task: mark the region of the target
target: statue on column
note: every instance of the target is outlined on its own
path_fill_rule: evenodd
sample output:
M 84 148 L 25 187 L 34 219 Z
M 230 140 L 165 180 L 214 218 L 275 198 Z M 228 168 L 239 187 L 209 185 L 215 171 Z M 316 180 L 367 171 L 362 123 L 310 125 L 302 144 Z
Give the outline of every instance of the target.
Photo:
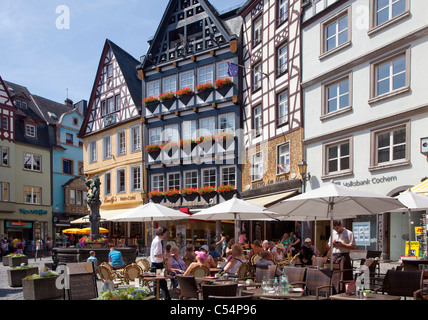
M 100 185 L 101 185 L 98 174 L 96 174 L 93 179 L 86 180 L 86 185 L 88 190 L 87 195 L 87 202 L 90 208 L 90 212 L 89 216 L 91 232 L 90 237 L 94 239 L 99 238 L 99 226 L 100 218 L 99 209 L 101 204 L 100 197 Z

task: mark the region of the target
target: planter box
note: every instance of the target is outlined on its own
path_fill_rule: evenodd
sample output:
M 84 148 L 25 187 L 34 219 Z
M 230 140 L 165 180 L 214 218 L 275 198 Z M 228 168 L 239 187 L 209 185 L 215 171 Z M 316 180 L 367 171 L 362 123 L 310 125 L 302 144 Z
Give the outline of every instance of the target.
M 63 297 L 63 289 L 58 289 L 56 286 L 56 281 L 58 277 L 45 277 L 47 278 L 31 279 L 23 279 L 22 282 L 23 292 L 23 296 L 25 300 L 44 300 L 57 299 Z
M 3 256 L 2 258 L 2 262 L 4 266 L 9 266 L 9 257 Z
M 22 279 L 26 277 L 33 274 L 38 274 L 39 272 L 38 267 L 34 267 L 32 268 L 20 269 L 12 270 L 14 269 L 9 269 L 7 270 L 8 278 L 8 282 L 10 287 L 22 287 Z
M 9 256 L 8 261 L 9 259 L 8 264 L 10 267 L 15 267 L 20 266 L 23 262 L 26 265 L 28 265 L 28 257 L 24 256 L 25 257 L 10 257 Z

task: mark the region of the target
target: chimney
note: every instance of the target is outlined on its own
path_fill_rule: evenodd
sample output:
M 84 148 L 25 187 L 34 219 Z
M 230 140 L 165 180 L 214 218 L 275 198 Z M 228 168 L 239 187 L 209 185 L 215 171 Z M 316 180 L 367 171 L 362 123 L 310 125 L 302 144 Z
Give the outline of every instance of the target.
M 73 106 L 73 101 L 67 98 L 65 101 L 65 106 L 72 108 Z

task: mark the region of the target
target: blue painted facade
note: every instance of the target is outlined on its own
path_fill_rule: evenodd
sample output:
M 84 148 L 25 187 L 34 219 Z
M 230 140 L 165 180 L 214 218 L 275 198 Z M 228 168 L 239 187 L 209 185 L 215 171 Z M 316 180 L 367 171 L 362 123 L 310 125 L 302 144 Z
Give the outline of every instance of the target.
M 52 154 L 52 191 L 53 207 L 54 220 L 57 216 L 57 221 L 72 216 L 81 216 L 84 212 L 84 191 L 86 191 L 86 187 L 82 178 L 83 172 L 83 145 L 81 139 L 78 138 L 78 133 L 83 121 L 83 115 L 75 108 L 61 115 L 56 126 L 56 133 L 57 145 L 53 147 Z M 74 192 L 73 200 L 70 201 L 70 193 L 66 186 L 75 181 L 80 186 Z M 70 210 L 71 206 L 75 209 Z M 77 193 L 79 190 L 79 196 Z

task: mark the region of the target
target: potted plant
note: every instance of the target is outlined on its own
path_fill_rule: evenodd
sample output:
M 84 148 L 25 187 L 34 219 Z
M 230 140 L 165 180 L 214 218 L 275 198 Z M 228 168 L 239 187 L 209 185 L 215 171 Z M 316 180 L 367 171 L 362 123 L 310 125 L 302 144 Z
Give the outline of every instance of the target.
M 123 288 L 112 290 L 105 290 L 101 292 L 97 300 L 109 300 L 107 301 L 114 300 L 149 300 L 154 299 L 154 296 L 151 296 L 151 290 L 146 286 L 141 287 L 135 287 Z
M 221 132 L 217 134 L 215 138 L 216 138 L 217 143 L 225 150 L 229 148 L 230 146 L 234 141 L 234 134 L 230 132 Z
M 23 295 L 25 300 L 42 300 L 57 299 L 63 297 L 63 289 L 57 288 L 56 281 L 59 276 L 59 274 L 51 270 L 44 269 L 40 274 L 34 274 L 26 277 L 22 279 Z
M 228 200 L 232 198 L 236 192 L 235 186 L 231 184 L 226 184 L 228 185 L 221 185 L 218 187 L 217 188 L 217 192 L 226 200 Z
M 167 200 L 173 203 L 176 203 L 180 198 L 181 197 L 180 192 L 178 189 L 169 189 L 164 192 L 164 193 Z
M 220 78 L 215 81 L 215 86 L 218 92 L 224 97 L 229 91 L 233 84 L 232 80 L 229 78 L 223 78 L 225 79 Z
M 180 148 L 188 155 L 190 155 L 193 150 L 197 145 L 197 141 L 193 139 L 183 139 L 181 140 L 180 141 Z
M 22 287 L 22 279 L 30 275 L 36 274 L 40 273 L 38 267 L 35 267 L 30 265 L 26 265 L 22 264 L 21 266 L 8 269 L 7 272 L 8 278 L 8 282 L 10 287 Z
M 193 89 L 186 87 L 187 88 L 183 88 L 176 92 L 176 95 L 179 100 L 185 105 L 187 106 L 187 105 L 193 97 L 194 93 Z
M 169 157 L 172 157 L 176 152 L 179 148 L 178 143 L 174 141 L 169 141 L 171 142 L 165 142 L 160 146 L 162 151 L 166 152 Z
M 169 110 L 175 101 L 176 99 L 175 93 L 171 92 L 167 92 L 169 93 L 162 93 L 158 98 L 165 107 Z
M 181 193 L 183 197 L 186 201 L 193 201 L 199 196 L 199 192 L 198 188 L 186 187 L 181 190 Z
M 216 196 L 217 192 L 216 193 L 216 188 L 213 186 L 205 186 L 198 189 L 198 193 L 203 197 L 206 202 L 209 202 L 209 200 Z
M 151 156 L 153 160 L 156 160 L 158 157 L 161 151 L 161 146 L 157 144 L 153 144 L 146 146 L 146 152 Z
M 164 192 L 156 190 L 153 190 L 148 193 L 149 198 L 155 203 L 160 203 L 164 198 Z
M 143 103 L 144 103 L 146 108 L 152 113 L 154 113 L 159 104 L 159 98 L 151 96 L 147 97 L 148 98 L 143 99 Z
M 197 95 L 204 101 L 206 101 L 209 96 L 214 89 L 212 83 L 204 83 L 206 84 L 201 84 L 197 86 L 196 87 Z
M 5 265 L 7 265 L 11 267 L 15 267 L 19 266 L 23 263 L 27 265 L 28 263 L 28 258 L 26 255 L 22 254 L 13 253 L 7 255 L 2 258 L 4 266 Z

